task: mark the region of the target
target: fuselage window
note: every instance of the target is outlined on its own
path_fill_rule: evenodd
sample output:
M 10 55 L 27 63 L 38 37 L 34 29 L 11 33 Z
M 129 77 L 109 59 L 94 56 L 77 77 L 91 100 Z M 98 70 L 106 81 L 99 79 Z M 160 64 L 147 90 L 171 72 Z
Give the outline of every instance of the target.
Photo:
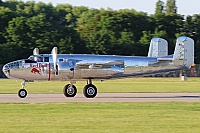
M 49 57 L 44 57 L 44 62 L 49 62 Z
M 14 63 L 11 63 L 11 68 L 13 68 Z
M 15 62 L 14 65 L 15 68 L 19 68 L 19 62 Z
M 22 66 L 22 61 L 20 61 L 19 64 L 19 66 Z
M 17 65 L 17 62 L 14 62 L 14 67 L 18 66 Z
M 59 62 L 63 62 L 63 59 L 59 59 Z

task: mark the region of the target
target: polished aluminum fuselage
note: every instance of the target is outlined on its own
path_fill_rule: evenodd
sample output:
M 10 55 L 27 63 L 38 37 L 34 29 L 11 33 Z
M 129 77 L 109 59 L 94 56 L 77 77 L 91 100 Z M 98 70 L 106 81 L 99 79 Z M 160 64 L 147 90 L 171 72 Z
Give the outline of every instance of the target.
M 53 61 L 52 54 L 42 54 L 38 56 L 40 60 L 26 59 L 19 60 L 8 63 L 3 67 L 3 71 L 7 77 L 11 78 L 15 78 L 27 80 L 60 80 L 83 79 L 106 79 L 124 77 L 130 77 L 135 76 L 141 74 L 148 74 L 156 72 L 163 70 L 176 69 L 172 62 L 172 56 L 169 56 L 167 60 L 160 61 L 158 58 L 149 57 L 135 56 L 128 56 L 106 55 L 97 55 L 75 54 L 58 54 L 57 56 L 56 65 Z

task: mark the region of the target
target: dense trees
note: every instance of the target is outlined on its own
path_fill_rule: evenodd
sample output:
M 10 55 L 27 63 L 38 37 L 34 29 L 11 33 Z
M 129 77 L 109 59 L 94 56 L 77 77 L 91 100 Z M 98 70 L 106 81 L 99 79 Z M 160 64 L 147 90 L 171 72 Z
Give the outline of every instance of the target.
M 168 15 L 172 15 L 177 13 L 176 1 L 174 0 L 167 0 L 166 9 L 166 14 Z
M 59 53 L 83 53 L 106 54 L 135 55 L 146 55 L 151 37 L 164 37 L 169 43 L 169 51 L 171 55 L 173 52 L 176 38 L 181 35 L 185 35 L 191 37 L 195 40 L 195 45 L 196 49 L 200 49 L 200 41 L 199 37 L 200 31 L 200 14 L 184 17 L 183 15 L 177 14 L 177 8 L 174 0 L 168 0 L 166 4 L 160 0 L 157 1 L 156 6 L 155 13 L 150 16 L 143 12 L 137 12 L 133 9 L 116 10 L 108 9 L 90 9 L 87 7 L 81 6 L 77 7 L 67 4 L 61 4 L 54 7 L 51 3 L 47 4 L 41 2 L 37 3 L 33 1 L 25 2 L 13 0 L 3 2 L 0 0 L 0 64 L 16 59 L 25 58 L 30 55 L 35 47 L 38 47 L 42 53 L 50 53 L 51 49 L 56 45 L 59 49 Z M 200 59 L 200 52 L 195 50 L 196 63 L 199 63 Z
M 164 2 L 160 0 L 158 0 L 156 4 L 155 14 L 158 15 L 162 14 L 163 12 L 164 14 Z

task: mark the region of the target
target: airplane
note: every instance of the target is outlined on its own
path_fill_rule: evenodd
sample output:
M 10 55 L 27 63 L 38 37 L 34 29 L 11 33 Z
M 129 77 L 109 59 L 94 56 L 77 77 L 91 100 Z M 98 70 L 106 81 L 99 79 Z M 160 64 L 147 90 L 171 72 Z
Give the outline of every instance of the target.
M 11 62 L 4 65 L 2 70 L 8 78 L 22 79 L 22 89 L 18 90 L 18 95 L 20 98 L 24 98 L 27 96 L 27 92 L 25 89 L 25 83 L 30 82 L 36 80 L 45 80 L 52 81 L 56 80 L 67 81 L 71 81 L 63 89 L 63 94 L 67 97 L 73 97 L 77 94 L 77 89 L 74 84 L 76 80 L 86 80 L 87 83 L 83 90 L 83 93 L 86 98 L 94 98 L 97 94 L 97 88 L 92 82 L 92 80 L 102 80 L 122 78 L 127 78 L 136 76 L 152 74 L 164 72 L 168 72 L 178 70 L 186 70 L 190 68 L 194 62 L 194 39 L 184 36 L 182 36 L 177 38 L 175 49 L 173 55 L 168 55 L 168 44 L 166 40 L 161 38 L 152 38 L 149 49 L 148 56 L 131 56 L 109 55 L 78 54 L 58 54 L 58 48 L 56 47 L 53 48 L 51 54 L 39 54 L 39 49 L 35 48 L 32 55 L 27 59 L 23 59 Z

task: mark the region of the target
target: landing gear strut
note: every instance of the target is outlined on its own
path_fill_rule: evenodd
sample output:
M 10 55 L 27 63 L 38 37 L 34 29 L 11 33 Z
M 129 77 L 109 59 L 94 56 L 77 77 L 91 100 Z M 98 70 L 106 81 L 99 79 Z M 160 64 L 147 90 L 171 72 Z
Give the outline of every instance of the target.
M 23 88 L 25 88 L 25 79 L 21 84 L 22 86 L 22 90 L 21 88 L 18 92 L 18 96 L 21 98 L 25 98 L 27 95 L 27 91 Z
M 96 86 L 95 86 L 92 84 L 92 80 L 90 79 L 87 80 L 87 85 L 84 87 L 83 92 L 84 96 L 88 98 L 94 98 L 95 97 L 97 93 L 97 89 Z

